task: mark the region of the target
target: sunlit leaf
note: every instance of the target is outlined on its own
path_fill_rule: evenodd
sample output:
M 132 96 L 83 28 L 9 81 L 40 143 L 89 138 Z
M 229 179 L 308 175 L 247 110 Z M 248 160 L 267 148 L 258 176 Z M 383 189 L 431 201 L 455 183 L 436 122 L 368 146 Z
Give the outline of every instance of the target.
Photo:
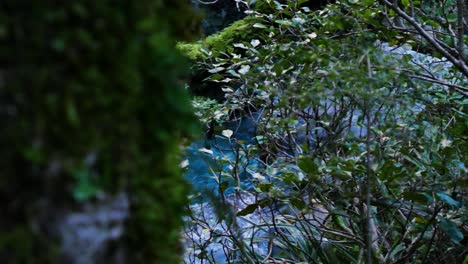
M 213 153 L 213 151 L 209 149 L 205 148 L 202 148 L 198 150 L 198 151 L 212 155 Z
M 251 44 L 253 47 L 257 47 L 260 43 L 261 42 L 257 39 L 253 39 L 251 42 Z
M 256 23 L 252 26 L 255 28 L 263 28 L 264 29 L 268 27 L 263 24 L 259 23 Z
M 318 35 L 314 32 L 306 35 L 311 39 L 315 39 L 317 36 Z
M 436 194 L 439 199 L 448 204 L 455 207 L 457 207 L 461 204 L 459 202 L 455 200 L 447 194 L 442 192 L 437 192 Z
M 228 138 L 229 138 L 233 135 L 233 131 L 231 130 L 223 130 L 222 133 L 222 135 Z
M 185 160 L 184 160 L 180 163 L 179 167 L 182 168 L 187 168 L 185 167 L 189 166 L 189 160 L 187 159 Z
M 241 76 L 235 71 L 231 69 L 231 70 L 228 71 L 230 74 L 236 77 L 240 78 Z
M 213 73 L 216 73 L 221 71 L 225 69 L 224 67 L 217 67 L 213 69 L 211 69 L 207 72 Z
M 229 87 L 224 87 L 222 88 L 221 88 L 223 92 L 227 93 L 231 93 L 235 91 L 231 88 Z
M 242 43 L 236 43 L 232 45 L 235 47 L 236 47 L 244 49 L 248 49 L 249 48 Z
M 249 72 L 250 68 L 250 66 L 248 65 L 244 65 L 237 71 L 242 75 L 244 75 Z

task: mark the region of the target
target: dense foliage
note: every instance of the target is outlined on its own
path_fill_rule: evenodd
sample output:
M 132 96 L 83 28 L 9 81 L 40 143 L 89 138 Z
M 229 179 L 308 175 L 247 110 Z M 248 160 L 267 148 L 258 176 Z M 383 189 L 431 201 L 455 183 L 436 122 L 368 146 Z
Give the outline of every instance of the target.
M 215 243 L 224 249 L 226 262 L 305 263 L 457 263 L 466 262 L 467 203 L 467 109 L 466 34 L 463 28 L 463 4 L 459 1 L 444 1 L 436 5 L 414 1 L 350 1 L 341 1 L 317 11 L 300 5 L 300 1 L 288 1 L 287 5 L 274 1 L 264 1 L 272 7 L 268 10 L 252 10 L 244 21 L 259 32 L 246 38 L 228 39 L 221 51 L 213 46 L 201 46 L 204 57 L 197 57 L 196 66 L 211 73 L 205 81 L 223 85 L 221 90 L 225 99 L 221 101 L 199 98 L 194 102 L 200 118 L 218 132 L 217 139 L 230 141 L 234 156 L 213 156 L 213 177 L 218 180 L 221 200 L 213 199 L 212 203 L 224 225 L 213 225 L 198 215 L 191 227 L 198 225 L 203 232 L 211 234 L 193 242 L 197 250 L 194 258 L 212 263 L 217 261 L 210 250 Z M 225 127 L 229 121 L 254 119 L 256 134 L 249 140 L 236 139 L 236 131 Z M 229 182 L 238 183 L 241 174 L 248 174 L 252 188 L 235 185 L 235 203 L 224 194 Z M 247 228 L 239 228 L 238 222 L 248 222 L 250 214 L 256 214 L 256 221 Z M 262 245 L 268 249 L 265 254 L 257 249 Z M 204 153 L 213 155 L 213 151 L 202 149 Z
M 123 242 L 129 263 L 178 263 L 180 253 L 179 228 L 187 189 L 177 167 L 178 143 L 182 134 L 192 133 L 195 128 L 191 106 L 181 80 L 185 71 L 185 60 L 175 51 L 175 40 L 187 40 L 197 32 L 198 22 L 187 2 L 170 0 L 126 1 L 37 1 L 8 0 L 0 2 L 0 115 L 2 123 L 0 133 L 0 163 L 2 168 L 0 186 L 1 207 L 0 232 L 0 263 L 52 263 L 59 252 L 59 247 L 50 231 L 54 213 L 90 200 L 101 193 L 129 192 L 130 214 Z

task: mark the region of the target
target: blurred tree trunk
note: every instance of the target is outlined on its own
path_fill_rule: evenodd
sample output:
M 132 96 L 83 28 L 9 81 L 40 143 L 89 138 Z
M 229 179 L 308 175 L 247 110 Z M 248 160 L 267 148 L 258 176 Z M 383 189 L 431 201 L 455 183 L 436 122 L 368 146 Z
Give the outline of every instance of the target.
M 180 263 L 179 229 L 186 199 L 187 187 L 178 168 L 178 145 L 181 137 L 197 131 L 189 99 L 180 81 L 188 70 L 185 61 L 175 50 L 176 40 L 187 40 L 198 34 L 199 19 L 186 0 L 102 1 L 81 0 L 70 2 L 18 0 L 0 1 L 0 159 L 1 171 L 0 186 L 1 209 L 0 230 L 0 263 L 54 263 L 64 261 L 61 229 L 56 225 L 71 214 L 87 212 L 92 208 L 101 208 L 102 202 L 115 194 L 124 195 L 129 203 L 123 236 L 114 237 L 108 253 L 127 263 Z M 113 260 L 109 257 L 103 263 Z

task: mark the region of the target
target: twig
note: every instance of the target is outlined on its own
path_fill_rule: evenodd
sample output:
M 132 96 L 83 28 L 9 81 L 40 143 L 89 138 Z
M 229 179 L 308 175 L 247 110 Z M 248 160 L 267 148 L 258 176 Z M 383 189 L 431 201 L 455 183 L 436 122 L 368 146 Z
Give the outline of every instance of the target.
M 468 77 L 468 67 L 462 57 L 458 59 L 450 53 L 447 49 L 442 46 L 436 38 L 435 38 L 420 25 L 414 18 L 410 16 L 397 5 L 397 3 L 392 3 L 387 0 L 381 0 L 379 1 L 391 8 L 400 16 L 412 25 L 417 32 L 425 39 L 439 52 L 459 69 L 462 74 Z

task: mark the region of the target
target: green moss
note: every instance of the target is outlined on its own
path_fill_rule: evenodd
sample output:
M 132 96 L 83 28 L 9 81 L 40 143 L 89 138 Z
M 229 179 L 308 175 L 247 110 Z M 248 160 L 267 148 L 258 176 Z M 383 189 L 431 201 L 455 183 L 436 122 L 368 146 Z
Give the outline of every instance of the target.
M 196 61 L 203 60 L 205 56 L 204 55 L 201 51 L 202 45 L 200 42 L 190 43 L 182 42 L 178 42 L 180 43 L 177 43 L 176 47 L 181 53 L 192 61 Z
M 0 238 L 0 259 L 5 260 L 10 260 L 12 264 L 23 264 L 46 263 L 54 263 L 58 254 L 58 246 L 49 241 L 44 241 L 44 238 L 39 237 L 24 225 L 17 225 L 14 229 L 3 232 Z
M 201 48 L 214 52 L 221 52 L 232 51 L 232 44 L 251 40 L 252 36 L 257 36 L 262 33 L 261 31 L 256 28 L 252 27 L 256 22 L 260 22 L 261 18 L 256 18 L 252 16 L 248 16 L 233 23 L 219 32 L 196 42 L 181 42 L 177 44 L 177 48 L 188 58 L 193 61 L 198 61 L 206 59 L 206 55 L 201 50 Z M 261 0 L 257 0 L 254 6 L 254 10 L 258 11 L 258 12 L 267 14 L 276 12 L 276 6 L 275 1 Z M 317 8 L 322 5 L 326 4 L 327 0 L 321 0 L 319 1 L 303 1 L 300 6 L 309 6 L 313 8 Z M 289 2 L 285 0 L 284 0 L 278 2 L 285 4 Z
M 267 14 L 271 13 L 278 12 L 277 7 L 277 3 L 279 3 L 283 5 L 287 5 L 290 7 L 298 8 L 301 7 L 307 7 L 312 10 L 316 10 L 322 8 L 327 4 L 329 3 L 336 2 L 333 0 L 307 0 L 297 1 L 279 0 L 275 1 L 271 0 L 257 0 L 253 8 L 257 11 L 261 13 Z
M 206 55 L 201 51 L 202 47 L 208 51 L 217 52 L 221 52 L 232 51 L 233 47 L 231 44 L 245 41 L 249 41 L 254 35 L 254 28 L 251 27 L 255 23 L 256 19 L 252 17 L 247 17 L 243 19 L 235 22 L 218 33 L 209 36 L 201 40 L 191 43 L 185 42 L 181 42 L 176 45 L 180 52 L 193 61 L 199 61 L 205 59 Z
M 237 21 L 217 34 L 212 35 L 206 38 L 202 43 L 205 48 L 212 49 L 223 50 L 231 45 L 236 42 L 241 42 L 249 37 L 253 37 L 251 28 L 252 30 L 251 24 L 252 26 L 254 21 L 251 17 L 247 17 L 243 19 L 238 21 Z

